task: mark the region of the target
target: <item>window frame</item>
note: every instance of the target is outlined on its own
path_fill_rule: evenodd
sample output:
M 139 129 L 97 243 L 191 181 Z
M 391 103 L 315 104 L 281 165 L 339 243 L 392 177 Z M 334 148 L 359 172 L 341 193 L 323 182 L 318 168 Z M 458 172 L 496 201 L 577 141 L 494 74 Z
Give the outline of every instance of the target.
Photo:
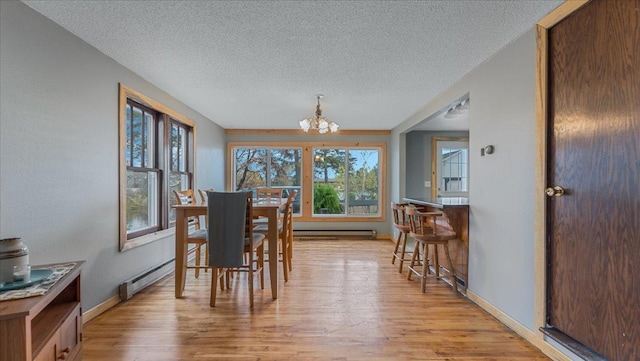
M 168 175 L 166 179 L 168 184 L 167 189 L 169 209 L 168 216 L 168 227 L 175 227 L 175 219 L 172 219 L 172 215 L 170 207 L 175 203 L 175 197 L 173 197 L 170 180 L 172 175 L 177 174 L 187 177 L 188 188 L 193 189 L 194 181 L 193 167 L 194 159 L 191 155 L 193 152 L 193 128 L 169 116 L 167 136 L 167 146 L 168 158 L 167 171 Z M 180 158 L 178 161 L 177 168 L 174 170 L 173 151 L 172 144 L 170 140 L 174 126 L 178 127 L 178 131 L 183 130 L 185 134 L 185 139 L 186 145 L 184 151 L 185 152 L 184 159 L 185 164 L 182 171 L 180 168 Z
M 434 200 L 438 198 L 438 190 L 437 192 L 438 184 L 437 163 L 438 158 L 437 154 L 438 150 L 438 142 L 465 142 L 469 143 L 469 137 L 452 137 L 434 136 L 431 140 L 431 196 Z M 470 159 L 468 159 L 467 164 L 467 188 L 470 183 L 469 181 L 470 177 Z M 449 195 L 448 197 L 461 197 L 463 198 L 468 197 L 469 190 L 467 194 L 462 196 Z M 470 146 L 469 149 L 468 157 L 472 156 L 470 155 Z
M 436 193 L 438 198 L 452 198 L 459 197 L 468 198 L 469 193 L 468 189 L 469 181 L 469 141 L 438 141 L 436 144 L 436 176 L 437 184 L 435 185 Z M 459 154 L 455 156 L 460 156 L 460 150 L 464 149 L 466 152 L 466 161 L 463 163 L 459 161 L 456 163 L 452 163 L 458 165 L 463 164 L 465 167 L 458 167 L 454 170 L 460 171 L 457 177 L 452 176 L 444 178 L 446 171 L 443 163 L 444 161 L 442 152 L 444 147 L 457 147 Z M 447 190 L 447 184 L 452 181 L 461 181 L 464 179 L 463 185 L 466 190 Z M 451 166 L 448 172 L 452 171 Z M 440 182 L 445 182 L 444 185 Z
M 196 128 L 196 123 L 192 120 L 156 101 L 119 82 L 119 222 L 119 248 L 121 252 L 173 235 L 175 231 L 175 226 L 169 224 L 170 192 L 169 187 L 170 165 L 170 146 L 169 135 L 172 121 L 189 130 L 187 134 L 188 143 L 187 150 L 187 170 L 190 174 L 190 188 L 193 188 L 195 176 Z M 126 215 L 127 201 L 127 173 L 126 150 L 127 146 L 126 127 L 126 107 L 129 100 L 156 113 L 155 156 L 156 163 L 154 169 L 158 168 L 159 180 L 159 225 L 158 229 L 127 234 L 127 219 Z
M 377 165 L 381 165 L 384 154 L 382 152 L 381 148 L 370 146 L 369 147 L 362 145 L 365 143 L 358 143 L 358 146 L 334 146 L 323 144 L 320 146 L 313 146 L 311 150 L 313 154 L 315 150 L 337 150 L 344 151 L 345 156 L 344 163 L 345 172 L 344 177 L 344 183 L 345 187 L 343 196 L 345 208 L 343 214 L 331 214 L 326 216 L 322 216 L 321 213 L 313 213 L 313 209 L 310 211 L 313 218 L 323 217 L 330 218 L 343 217 L 356 218 L 360 217 L 367 218 L 376 218 L 382 211 L 383 207 L 380 203 L 381 191 L 380 189 L 382 181 L 381 167 L 378 167 L 378 197 L 377 212 L 370 215 L 363 213 L 350 214 L 348 210 L 350 206 L 351 201 L 349 198 L 351 188 L 350 185 L 351 172 L 349 159 L 351 151 L 361 151 L 376 150 L 378 157 Z M 312 171 L 313 176 L 311 180 L 312 189 L 315 189 L 316 180 L 315 177 L 315 168 L 318 162 L 316 162 L 316 155 L 312 154 L 314 161 L 312 167 L 314 168 Z
M 386 167 L 387 158 L 386 143 L 382 142 L 300 142 L 227 142 L 227 165 L 226 174 L 228 191 L 232 191 L 235 186 L 235 173 L 234 154 L 235 148 L 302 148 L 301 169 L 302 173 L 301 196 L 301 214 L 293 216 L 297 221 L 308 222 L 378 222 L 385 221 L 386 207 L 386 180 L 387 176 Z M 327 148 L 366 149 L 376 148 L 380 151 L 379 178 L 379 213 L 373 216 L 355 215 L 333 215 L 325 216 L 313 214 L 313 149 L 318 147 Z
M 125 152 L 126 171 L 141 172 L 152 172 L 156 173 L 157 181 L 157 195 L 158 204 L 156 210 L 157 224 L 134 232 L 128 233 L 126 235 L 128 239 L 136 238 L 151 233 L 156 232 L 162 229 L 162 173 L 161 163 L 158 156 L 158 140 L 160 136 L 161 120 L 161 113 L 130 98 L 126 99 L 125 111 L 127 105 L 131 107 L 131 120 L 133 121 L 134 107 L 141 110 L 143 119 L 142 124 L 142 129 L 146 128 L 144 117 L 145 113 L 154 116 L 153 125 L 153 145 L 154 153 L 149 161 L 152 165 L 145 164 L 145 158 L 144 154 L 147 149 L 143 148 L 142 163 L 140 166 L 134 166 L 133 150 L 128 163 L 126 159 L 127 154 Z M 132 131 L 131 144 L 135 143 L 134 142 Z M 125 113 L 125 123 L 129 122 Z M 128 124 L 125 124 L 125 137 L 126 135 L 126 129 Z M 125 150 L 126 152 L 126 140 L 125 141 Z

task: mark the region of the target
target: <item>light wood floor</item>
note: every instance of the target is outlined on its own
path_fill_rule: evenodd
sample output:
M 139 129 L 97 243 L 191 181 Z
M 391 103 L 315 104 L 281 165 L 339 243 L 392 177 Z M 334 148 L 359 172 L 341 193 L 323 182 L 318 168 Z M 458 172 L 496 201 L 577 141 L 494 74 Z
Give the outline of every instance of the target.
M 264 291 L 257 287 L 254 310 L 249 310 L 246 275 L 236 277 L 231 290 L 219 293 L 216 308 L 209 308 L 210 272 L 195 280 L 192 270 L 188 273 L 184 299 L 174 299 L 174 278 L 168 277 L 90 321 L 84 327 L 84 360 L 382 360 L 548 360 L 542 353 L 484 311 L 463 297 L 454 295 L 451 288 L 442 281 L 429 280 L 426 293 L 421 295 L 417 279 L 406 281 L 406 270 L 401 275 L 391 263 L 392 242 L 388 241 L 300 241 L 295 244 L 294 269 L 286 285 L 280 273 L 279 298 L 273 301 L 267 280 Z

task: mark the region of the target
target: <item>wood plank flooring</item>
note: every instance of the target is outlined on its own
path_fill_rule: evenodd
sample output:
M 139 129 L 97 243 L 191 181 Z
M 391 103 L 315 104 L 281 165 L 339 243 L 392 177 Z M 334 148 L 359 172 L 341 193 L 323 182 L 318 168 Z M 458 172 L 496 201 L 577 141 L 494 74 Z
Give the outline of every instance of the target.
M 388 241 L 299 241 L 295 243 L 294 268 L 286 285 L 280 273 L 278 300 L 272 300 L 269 287 L 261 290 L 256 281 L 255 308 L 249 310 L 246 274 L 234 277 L 231 290 L 219 292 L 216 308 L 209 308 L 210 272 L 195 280 L 192 269 L 188 273 L 184 299 L 174 299 L 174 278 L 167 277 L 90 321 L 84 327 L 84 360 L 410 360 L 549 360 L 540 351 L 464 297 L 454 295 L 451 287 L 441 281 L 427 280 L 427 293 L 421 294 L 418 279 L 406 280 L 406 267 L 402 275 L 391 263 L 392 242 Z

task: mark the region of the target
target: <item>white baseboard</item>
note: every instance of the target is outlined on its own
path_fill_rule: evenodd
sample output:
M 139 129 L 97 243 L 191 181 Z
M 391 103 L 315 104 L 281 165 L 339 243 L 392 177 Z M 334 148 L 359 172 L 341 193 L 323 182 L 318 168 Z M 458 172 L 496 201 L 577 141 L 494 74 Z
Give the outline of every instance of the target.
M 82 316 L 83 320 L 83 325 L 90 321 L 94 318 L 116 305 L 120 302 L 120 298 L 118 294 L 101 303 L 91 309 L 84 312 Z
M 564 354 L 547 342 L 545 339 L 538 336 L 532 331 L 497 308 L 487 301 L 480 297 L 471 290 L 467 290 L 467 298 L 479 306 L 497 319 L 533 345 L 538 348 L 546 355 L 552 359 L 558 361 L 571 361 L 573 360 Z

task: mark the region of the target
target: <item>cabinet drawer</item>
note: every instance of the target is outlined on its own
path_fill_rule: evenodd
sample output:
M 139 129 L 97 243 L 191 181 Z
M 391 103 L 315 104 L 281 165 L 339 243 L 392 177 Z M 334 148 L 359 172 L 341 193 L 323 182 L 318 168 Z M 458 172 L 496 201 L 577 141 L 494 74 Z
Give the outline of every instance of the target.
M 57 352 L 58 347 L 59 335 L 57 332 L 45 345 L 37 356 L 32 361 L 57 361 L 58 351 Z
M 81 324 L 80 305 L 78 304 L 74 310 L 64 322 L 60 328 L 59 332 L 60 334 L 60 349 L 63 350 L 67 348 L 70 350 L 74 350 L 80 343 Z

